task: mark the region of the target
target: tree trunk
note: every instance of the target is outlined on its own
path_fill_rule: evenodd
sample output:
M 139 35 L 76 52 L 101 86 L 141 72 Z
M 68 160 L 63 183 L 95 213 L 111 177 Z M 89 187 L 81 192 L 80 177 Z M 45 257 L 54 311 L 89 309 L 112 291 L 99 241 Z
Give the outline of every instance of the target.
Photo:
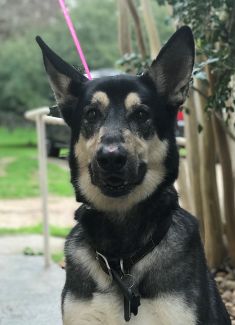
M 219 160 L 221 164 L 223 179 L 223 189 L 224 211 L 224 215 L 226 223 L 226 232 L 228 244 L 228 249 L 229 255 L 234 266 L 235 266 L 235 215 L 234 194 L 233 175 L 230 154 L 227 140 L 225 132 L 218 117 L 214 114 L 212 117 L 213 125 L 214 132 L 218 150 Z
M 203 213 L 205 232 L 205 250 L 209 266 L 212 268 L 217 268 L 222 263 L 223 259 L 224 249 L 222 237 L 222 226 L 221 221 L 217 187 L 215 165 L 215 150 L 211 117 L 205 110 L 207 99 L 198 93 L 194 94 L 197 99 L 197 106 L 200 117 L 201 124 L 203 125 L 203 129 L 199 137 L 199 144 L 201 160 L 201 174 L 200 172 L 201 180 L 202 195 L 203 209 Z M 205 88 L 201 82 L 197 81 L 197 87 L 202 93 L 206 93 Z
M 143 16 L 147 32 L 149 41 L 150 49 L 150 55 L 151 59 L 155 59 L 160 50 L 161 46 L 161 44 L 158 32 L 154 19 L 152 12 L 151 4 L 150 4 L 149 0 L 141 0 L 141 3 L 143 12 Z
M 119 14 L 118 25 L 118 36 L 120 53 L 123 55 L 128 54 L 132 52 L 131 45 L 130 29 L 129 22 L 129 15 L 128 8 L 126 2 L 126 0 L 118 0 L 118 10 Z
M 184 158 L 180 158 L 179 169 L 179 173 L 178 178 L 176 183 L 179 194 L 180 203 L 185 210 L 190 211 L 191 211 L 192 203 L 192 196 L 189 190 L 190 189 L 190 185 L 188 181 L 188 171 L 187 160 Z
M 198 123 L 196 113 L 196 109 L 194 101 L 194 94 L 192 90 L 186 103 L 186 107 L 189 108 L 189 114 L 184 114 L 185 127 L 186 145 L 188 169 L 189 171 L 190 187 L 192 199 L 192 213 L 197 216 L 199 221 L 200 231 L 201 237 L 204 243 L 204 227 L 203 214 L 202 197 L 201 188 L 200 169 L 201 161 L 200 161 L 198 137 L 199 135 L 197 127 Z
M 143 59 L 145 59 L 147 55 L 145 46 L 144 41 L 143 35 L 142 33 L 141 24 L 137 10 L 134 3 L 133 4 L 133 0 L 126 0 L 126 2 L 130 12 L 133 19 L 136 33 L 137 41 L 140 53 Z
M 234 190 L 233 177 L 232 164 L 227 140 L 225 130 L 222 126 L 221 122 L 214 111 L 212 118 L 214 134 L 217 146 L 218 156 L 219 154 L 219 160 L 221 164 L 223 180 L 223 194 L 224 216 L 226 223 L 226 233 L 228 244 L 228 252 L 232 262 L 235 267 L 235 213 Z M 213 94 L 214 90 L 215 80 L 216 76 L 212 74 L 210 67 L 207 67 L 207 73 L 210 84 L 211 94 Z M 233 28 L 235 28 L 235 15 L 234 17 L 233 24 L 234 24 Z M 235 4 L 234 6 L 234 16 L 235 14 Z

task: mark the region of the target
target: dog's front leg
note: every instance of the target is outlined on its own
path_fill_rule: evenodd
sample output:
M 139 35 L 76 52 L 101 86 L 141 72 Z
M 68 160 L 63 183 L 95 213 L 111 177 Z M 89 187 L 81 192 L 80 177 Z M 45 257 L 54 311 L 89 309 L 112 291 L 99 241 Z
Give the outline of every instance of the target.
M 90 324 L 95 325 L 119 325 L 122 316 L 123 318 L 121 304 L 118 299 L 115 295 L 103 294 L 94 293 L 92 299 L 82 300 L 78 299 L 71 295 L 66 295 L 63 306 L 63 325 L 86 325 Z

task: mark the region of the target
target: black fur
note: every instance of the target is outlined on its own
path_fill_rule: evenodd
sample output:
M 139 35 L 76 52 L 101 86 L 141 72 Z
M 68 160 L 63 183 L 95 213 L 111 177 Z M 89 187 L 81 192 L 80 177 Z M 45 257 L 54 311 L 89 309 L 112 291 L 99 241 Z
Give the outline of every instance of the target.
M 175 138 L 175 125 L 177 110 L 185 99 L 188 88 L 194 61 L 194 47 L 192 33 L 188 27 L 182 27 L 164 47 L 148 71 L 142 77 L 123 75 L 88 81 L 77 71 L 62 60 L 44 44 L 40 38 L 37 39 L 43 53 L 45 66 L 64 118 L 70 127 L 72 135 L 70 157 L 71 180 L 74 186 L 77 200 L 86 203 L 89 208 L 82 206 L 76 215 L 78 223 L 68 236 L 65 247 L 66 261 L 66 281 L 63 293 L 63 303 L 68 293 L 72 293 L 79 300 L 90 301 L 95 293 L 104 294 L 112 292 L 122 298 L 114 283 L 106 290 L 101 289 L 95 278 L 87 272 L 87 266 L 74 257 L 74 249 L 86 248 L 95 261 L 95 249 L 108 257 L 122 258 L 131 255 L 146 244 L 159 230 L 163 223 L 172 217 L 172 223 L 166 235 L 154 251 L 153 262 L 143 273 L 136 283 L 142 299 L 155 299 L 163 294 L 170 293 L 179 294 L 195 310 L 196 324 L 215 325 L 229 325 L 231 322 L 207 267 L 196 219 L 179 206 L 177 194 L 173 186 L 178 174 L 179 158 Z M 105 126 L 106 132 L 101 139 L 101 146 L 117 145 L 119 156 L 125 145 L 123 130 L 127 129 L 136 137 L 147 143 L 156 135 L 161 142 L 167 141 L 168 147 L 164 160 L 165 176 L 151 193 L 125 211 L 105 211 L 105 206 L 100 210 L 89 196 L 83 193 L 77 183 L 80 178 L 80 167 L 73 149 L 81 136 L 88 142 L 101 128 Z M 125 152 L 127 161 L 121 171 L 102 172 L 97 160 L 96 152 L 89 166 L 90 177 L 94 185 L 114 200 L 131 193 L 137 185 L 142 183 L 148 171 L 148 163 L 130 154 Z M 98 91 L 104 92 L 109 97 L 109 107 L 104 113 L 100 107 L 91 103 L 92 95 Z M 137 93 L 142 103 L 130 115 L 125 108 L 125 99 L 129 93 Z M 115 182 L 122 182 L 124 178 L 129 184 L 123 190 L 115 192 Z M 104 182 L 114 182 L 107 193 L 102 186 Z M 135 272 L 135 265 L 131 271 Z

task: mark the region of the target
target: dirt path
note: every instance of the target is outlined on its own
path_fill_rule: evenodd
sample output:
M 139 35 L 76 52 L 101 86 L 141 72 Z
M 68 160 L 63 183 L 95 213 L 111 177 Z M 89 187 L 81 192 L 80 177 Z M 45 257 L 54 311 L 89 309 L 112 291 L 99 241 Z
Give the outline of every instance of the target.
M 35 225 L 42 222 L 41 202 L 41 198 L 29 198 L 25 199 L 10 199 L 0 200 L 0 227 L 4 227 L 13 228 Z M 49 220 L 50 224 L 59 226 L 63 227 L 75 225 L 73 218 L 75 209 L 80 205 L 75 201 L 74 197 L 69 198 L 53 196 L 49 196 Z

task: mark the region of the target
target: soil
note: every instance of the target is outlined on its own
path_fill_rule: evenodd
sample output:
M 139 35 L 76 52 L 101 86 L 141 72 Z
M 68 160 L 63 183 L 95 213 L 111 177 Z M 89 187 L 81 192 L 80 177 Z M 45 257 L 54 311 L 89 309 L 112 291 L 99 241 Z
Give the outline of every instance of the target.
M 26 199 L 10 199 L 0 200 L 0 227 L 14 228 L 30 226 L 42 223 L 43 217 L 41 207 L 42 203 L 40 198 L 28 198 Z M 49 196 L 48 206 L 49 212 L 49 222 L 50 224 L 62 227 L 69 227 L 74 225 L 74 221 L 73 217 L 75 211 L 79 205 L 73 197 L 69 198 L 53 196 Z

